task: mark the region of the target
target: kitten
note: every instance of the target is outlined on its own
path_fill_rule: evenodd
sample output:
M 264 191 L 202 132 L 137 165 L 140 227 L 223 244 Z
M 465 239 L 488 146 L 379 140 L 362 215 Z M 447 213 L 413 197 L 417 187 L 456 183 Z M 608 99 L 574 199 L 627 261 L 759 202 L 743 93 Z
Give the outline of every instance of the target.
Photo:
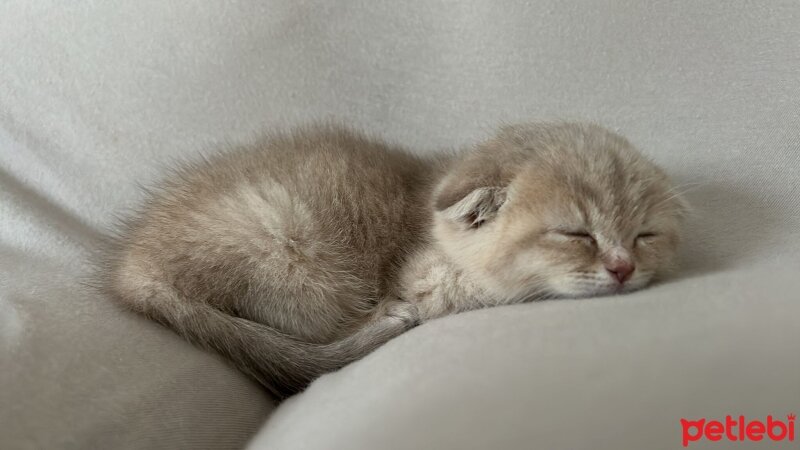
M 305 128 L 181 168 L 163 182 L 121 232 L 105 264 L 101 282 L 105 290 L 128 307 L 166 325 L 193 342 L 217 351 L 280 397 L 299 391 L 315 378 L 359 358 L 421 321 L 476 308 L 543 298 L 587 296 L 625 292 L 642 287 L 670 267 L 674 259 L 684 207 L 663 172 L 641 156 L 625 139 L 595 125 L 568 124 L 526 124 L 504 128 L 492 139 L 466 152 L 422 157 L 341 128 L 328 126 Z

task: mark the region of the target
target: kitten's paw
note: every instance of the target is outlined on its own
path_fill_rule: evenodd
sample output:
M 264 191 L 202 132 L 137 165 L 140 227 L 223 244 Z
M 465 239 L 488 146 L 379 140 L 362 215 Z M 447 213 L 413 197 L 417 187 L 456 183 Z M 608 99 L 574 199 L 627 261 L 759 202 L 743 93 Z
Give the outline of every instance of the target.
M 420 321 L 419 311 L 416 305 L 412 303 L 404 301 L 395 301 L 385 306 L 385 316 L 401 321 L 404 325 L 406 329 L 409 329 L 419 325 Z

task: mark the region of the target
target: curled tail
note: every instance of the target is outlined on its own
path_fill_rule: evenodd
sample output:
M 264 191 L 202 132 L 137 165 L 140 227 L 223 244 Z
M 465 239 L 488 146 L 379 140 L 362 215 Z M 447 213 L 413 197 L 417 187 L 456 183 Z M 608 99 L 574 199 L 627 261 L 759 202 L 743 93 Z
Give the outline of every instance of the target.
M 268 326 L 245 319 L 233 316 L 204 303 L 189 305 L 188 310 L 175 313 L 168 310 L 150 311 L 147 315 L 172 329 L 196 345 L 218 352 L 229 360 L 240 370 L 252 377 L 281 399 L 303 389 L 314 379 L 323 374 L 337 369 L 350 362 L 343 353 L 338 358 L 324 345 L 303 342 L 282 333 Z M 187 307 L 181 304 L 182 309 Z
M 415 324 L 415 313 L 404 308 L 389 310 L 389 314 L 375 318 L 354 334 L 329 344 L 310 343 L 302 341 L 263 324 L 226 313 L 206 303 L 183 300 L 173 289 L 153 289 L 143 298 L 144 290 L 140 288 L 135 291 L 138 296 L 131 296 L 118 292 L 117 296 L 134 309 L 167 326 L 197 345 L 217 352 L 227 358 L 240 370 L 251 376 L 279 398 L 285 398 L 303 389 L 312 381 L 323 374 L 336 370 L 353 361 L 362 357 L 393 337 L 401 333 Z

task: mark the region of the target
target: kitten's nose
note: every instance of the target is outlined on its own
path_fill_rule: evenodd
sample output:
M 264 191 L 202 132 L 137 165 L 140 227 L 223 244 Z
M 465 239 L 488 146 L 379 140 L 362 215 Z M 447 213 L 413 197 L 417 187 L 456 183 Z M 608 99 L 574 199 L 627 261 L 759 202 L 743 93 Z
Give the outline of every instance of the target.
M 631 276 L 635 269 L 635 265 L 631 262 L 623 260 L 616 260 L 605 265 L 606 270 L 621 284 L 625 283 Z

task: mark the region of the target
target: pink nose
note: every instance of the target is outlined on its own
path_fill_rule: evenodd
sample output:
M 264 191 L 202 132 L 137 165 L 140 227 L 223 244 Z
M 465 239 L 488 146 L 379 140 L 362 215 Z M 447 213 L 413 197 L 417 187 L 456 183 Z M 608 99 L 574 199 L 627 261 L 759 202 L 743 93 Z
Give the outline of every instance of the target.
M 629 279 L 633 273 L 635 269 L 635 265 L 630 262 L 622 260 L 617 260 L 613 262 L 605 264 L 606 270 L 621 284 L 625 283 Z

